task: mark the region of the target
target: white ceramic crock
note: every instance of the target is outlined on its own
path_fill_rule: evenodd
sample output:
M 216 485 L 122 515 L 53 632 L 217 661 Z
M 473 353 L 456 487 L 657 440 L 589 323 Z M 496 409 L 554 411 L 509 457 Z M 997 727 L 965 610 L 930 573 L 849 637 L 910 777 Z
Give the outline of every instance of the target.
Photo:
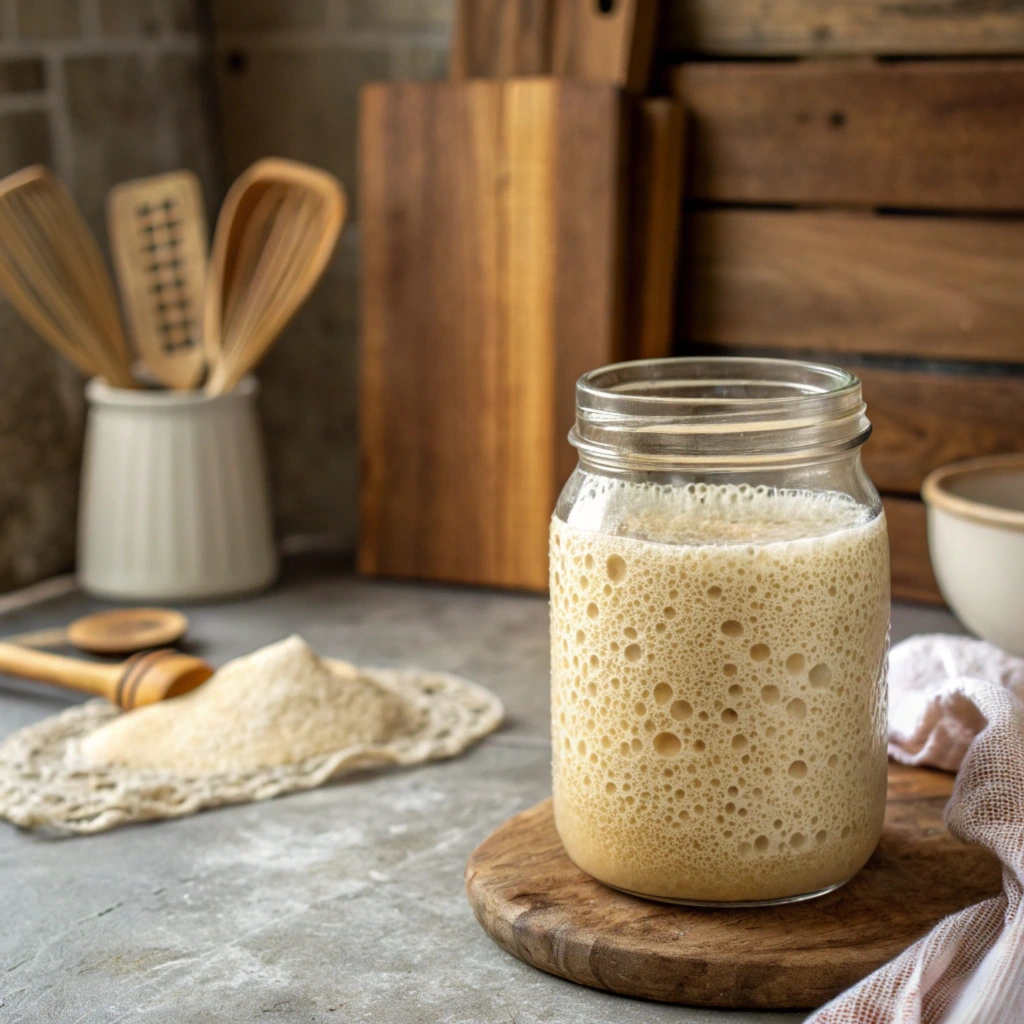
M 78 578 L 83 589 L 96 596 L 125 600 L 197 600 L 223 598 L 264 588 L 274 580 L 279 565 L 273 535 L 263 447 L 255 406 L 258 384 L 250 376 L 228 394 L 213 397 L 201 392 L 118 389 L 94 378 L 86 387 L 89 409 L 82 474 L 78 536 Z

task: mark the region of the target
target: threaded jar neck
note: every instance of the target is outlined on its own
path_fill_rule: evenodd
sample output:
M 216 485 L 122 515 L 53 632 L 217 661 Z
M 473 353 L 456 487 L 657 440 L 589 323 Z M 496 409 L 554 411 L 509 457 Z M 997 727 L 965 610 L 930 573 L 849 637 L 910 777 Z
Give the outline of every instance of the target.
M 859 446 L 871 435 L 859 379 L 847 370 L 827 365 L 780 359 L 729 357 L 685 357 L 619 363 L 593 370 L 581 377 L 576 386 L 576 422 L 569 440 L 579 450 L 581 462 L 595 467 L 673 470 L 682 466 L 757 466 L 829 458 Z

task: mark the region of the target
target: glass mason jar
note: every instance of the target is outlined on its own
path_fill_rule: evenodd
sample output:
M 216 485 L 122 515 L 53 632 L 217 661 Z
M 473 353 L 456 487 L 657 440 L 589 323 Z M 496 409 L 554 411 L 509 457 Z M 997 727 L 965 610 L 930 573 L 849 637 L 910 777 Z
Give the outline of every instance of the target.
M 880 838 L 886 799 L 886 668 L 890 603 L 888 539 L 880 498 L 861 466 L 860 447 L 871 433 L 857 377 L 840 368 L 776 359 L 680 358 L 617 364 L 589 372 L 577 384 L 577 419 L 570 437 L 580 462 L 561 494 L 550 531 L 553 775 L 555 819 L 566 852 L 581 869 L 610 886 L 653 899 L 701 905 L 750 905 L 808 899 L 842 885 L 864 865 Z

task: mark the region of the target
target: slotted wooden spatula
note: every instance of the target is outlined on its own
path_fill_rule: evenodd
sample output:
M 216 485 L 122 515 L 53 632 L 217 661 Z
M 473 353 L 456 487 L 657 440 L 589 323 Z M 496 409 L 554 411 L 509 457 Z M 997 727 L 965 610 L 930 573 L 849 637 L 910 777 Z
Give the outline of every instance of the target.
M 207 268 L 207 224 L 200 183 L 195 174 L 182 170 L 121 183 L 108 193 L 108 225 L 115 267 L 130 330 L 138 353 L 155 379 L 174 389 L 189 389 L 200 383 L 206 364 L 200 335 L 203 292 Z

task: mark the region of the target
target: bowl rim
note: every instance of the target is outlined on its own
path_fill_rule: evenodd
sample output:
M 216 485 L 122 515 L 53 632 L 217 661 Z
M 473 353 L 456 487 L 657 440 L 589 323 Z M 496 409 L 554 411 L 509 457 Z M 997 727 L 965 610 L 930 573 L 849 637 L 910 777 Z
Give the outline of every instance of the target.
M 944 487 L 951 479 L 986 474 L 1016 468 L 1024 469 L 1024 452 L 1017 452 L 984 456 L 966 459 L 938 468 L 929 473 L 922 484 L 921 495 L 926 505 L 948 512 L 962 519 L 1024 532 L 1024 512 L 1007 509 L 966 498 L 951 493 Z

